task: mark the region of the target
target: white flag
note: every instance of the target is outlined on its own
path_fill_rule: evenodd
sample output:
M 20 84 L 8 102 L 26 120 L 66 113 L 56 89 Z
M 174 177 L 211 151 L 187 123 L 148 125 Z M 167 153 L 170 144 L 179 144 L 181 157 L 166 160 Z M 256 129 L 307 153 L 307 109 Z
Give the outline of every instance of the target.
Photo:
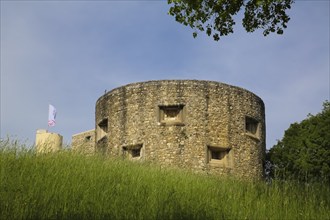
M 55 107 L 53 105 L 49 105 L 49 111 L 48 122 L 48 126 L 53 127 L 51 126 L 55 126 L 56 112 L 57 114 Z

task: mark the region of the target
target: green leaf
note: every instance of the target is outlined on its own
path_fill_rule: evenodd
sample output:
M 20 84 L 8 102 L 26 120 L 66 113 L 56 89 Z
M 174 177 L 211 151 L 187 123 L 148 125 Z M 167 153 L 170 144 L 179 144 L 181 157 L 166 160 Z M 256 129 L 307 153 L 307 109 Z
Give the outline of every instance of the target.
M 277 32 L 277 34 L 282 35 L 283 34 L 283 30 L 282 29 L 278 29 Z

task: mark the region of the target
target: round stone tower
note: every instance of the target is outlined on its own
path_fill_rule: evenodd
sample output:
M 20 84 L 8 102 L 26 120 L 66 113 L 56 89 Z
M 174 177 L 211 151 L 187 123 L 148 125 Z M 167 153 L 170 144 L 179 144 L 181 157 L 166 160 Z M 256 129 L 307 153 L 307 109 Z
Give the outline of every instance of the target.
M 251 178 L 260 178 L 263 174 L 263 165 L 265 150 L 265 110 L 263 101 L 253 93 L 238 87 L 212 81 L 186 80 L 163 80 L 161 81 L 151 81 L 131 84 L 114 89 L 99 98 L 96 103 L 96 133 L 95 142 L 96 150 L 105 154 L 122 157 L 133 160 L 146 160 L 155 162 L 166 166 L 170 165 L 188 169 L 216 174 L 231 174 L 237 176 Z
M 56 133 L 50 133 L 46 130 L 42 129 L 38 129 L 36 135 L 36 142 L 35 144 L 37 153 L 44 153 L 55 152 L 61 150 L 62 148 L 63 137 L 60 135 Z

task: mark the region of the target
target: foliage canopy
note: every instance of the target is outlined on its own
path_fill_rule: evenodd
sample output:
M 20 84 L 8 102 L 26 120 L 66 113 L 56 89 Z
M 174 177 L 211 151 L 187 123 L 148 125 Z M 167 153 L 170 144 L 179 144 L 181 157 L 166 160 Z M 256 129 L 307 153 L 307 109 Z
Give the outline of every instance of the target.
M 319 113 L 315 115 L 309 114 L 306 119 L 299 123 L 293 123 L 285 132 L 283 139 L 270 149 L 268 155 L 271 162 L 274 166 L 275 176 L 281 179 L 293 178 L 301 181 L 308 182 L 316 180 L 317 181 L 323 181 L 330 182 L 330 101 L 325 101 L 323 105 L 323 110 Z
M 242 7 L 245 8 L 244 16 L 242 22 L 243 26 L 247 32 L 252 32 L 258 29 L 263 29 L 264 36 L 267 36 L 270 32 L 275 32 L 278 34 L 283 34 L 283 29 L 287 28 L 287 24 L 290 19 L 286 12 L 294 2 L 294 0 L 168 0 L 168 4 L 172 5 L 169 11 L 169 14 L 175 17 L 176 21 L 194 29 L 193 36 L 196 37 L 198 31 L 205 31 L 208 36 L 212 35 L 215 41 L 219 40 L 221 36 L 227 35 L 233 32 L 233 27 L 235 24 L 233 17 L 240 11 Z

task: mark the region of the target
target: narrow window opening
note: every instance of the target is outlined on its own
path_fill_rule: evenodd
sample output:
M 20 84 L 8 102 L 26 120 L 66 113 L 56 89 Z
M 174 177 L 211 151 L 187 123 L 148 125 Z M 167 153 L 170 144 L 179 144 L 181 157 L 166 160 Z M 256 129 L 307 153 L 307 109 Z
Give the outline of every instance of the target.
M 246 117 L 245 122 L 245 126 L 246 132 L 254 135 L 258 135 L 258 131 L 259 123 L 256 119 L 250 117 Z
M 169 106 L 159 106 L 159 122 L 165 124 L 183 124 L 184 120 L 184 113 L 183 108 L 184 110 L 184 105 L 173 105 Z
M 180 119 L 180 113 L 181 109 L 176 107 L 168 107 L 170 108 L 165 108 L 163 109 L 164 113 L 164 120 L 167 121 L 179 121 Z
M 106 137 L 108 130 L 108 119 L 106 118 L 104 119 L 98 123 L 97 130 L 97 141 L 99 141 L 105 137 Z
M 86 143 L 87 142 L 91 141 L 92 136 L 86 136 L 85 139 Z
M 141 149 L 141 148 L 137 149 L 132 149 L 131 155 L 133 156 L 131 157 L 140 157 Z
M 217 160 L 221 160 L 222 159 L 226 156 L 227 152 L 225 151 L 211 151 L 211 159 Z
M 230 158 L 230 154 L 231 148 L 218 147 L 208 146 L 207 149 L 207 159 L 208 163 L 218 166 L 220 166 L 229 167 L 231 163 Z
M 122 147 L 123 152 L 123 156 L 128 158 L 131 159 L 137 159 L 141 158 L 142 154 L 142 150 L 141 152 L 143 145 L 141 144 L 137 144 L 139 145 L 134 145 Z
M 104 119 L 98 124 L 99 128 L 105 132 L 108 132 L 108 119 L 106 119 L 108 118 Z

